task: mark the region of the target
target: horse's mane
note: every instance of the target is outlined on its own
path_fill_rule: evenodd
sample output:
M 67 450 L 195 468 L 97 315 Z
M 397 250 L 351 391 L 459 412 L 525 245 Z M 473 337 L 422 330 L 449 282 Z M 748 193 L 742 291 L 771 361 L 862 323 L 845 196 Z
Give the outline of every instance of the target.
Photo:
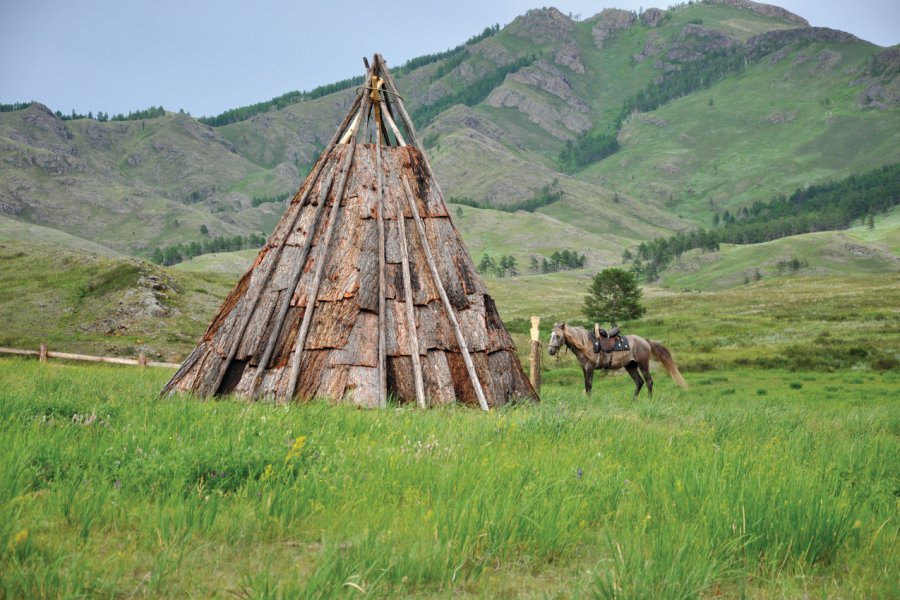
M 584 328 L 577 326 L 565 325 L 565 329 L 567 333 L 567 337 L 571 343 L 579 347 L 583 351 L 593 353 L 593 341 L 589 332 Z

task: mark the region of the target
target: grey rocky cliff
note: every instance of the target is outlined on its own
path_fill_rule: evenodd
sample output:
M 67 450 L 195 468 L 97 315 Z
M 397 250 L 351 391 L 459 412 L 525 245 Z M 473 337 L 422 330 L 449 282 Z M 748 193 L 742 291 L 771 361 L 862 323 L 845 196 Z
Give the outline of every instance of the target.
M 507 31 L 513 35 L 528 39 L 537 44 L 558 43 L 562 40 L 571 38 L 575 31 L 575 23 L 556 8 L 552 8 L 534 9 L 527 11 L 525 15 L 518 17 L 507 27 Z
M 653 28 L 658 26 L 662 21 L 665 15 L 663 11 L 657 8 L 649 8 L 641 13 L 640 18 L 641 23 L 648 27 Z
M 581 74 L 585 74 L 585 69 L 580 52 L 574 42 L 566 42 L 559 47 L 555 53 L 554 60 L 559 65 L 564 66 L 576 73 Z
M 532 65 L 521 69 L 515 73 L 509 75 L 509 79 L 533 87 L 538 88 L 563 100 L 570 106 L 579 112 L 586 113 L 590 112 L 591 107 L 574 92 L 570 82 L 561 71 L 546 61 L 542 59 L 537 61 Z
M 602 49 L 605 41 L 618 30 L 630 28 L 635 22 L 637 17 L 633 12 L 618 9 L 608 8 L 589 20 L 597 19 L 592 29 L 592 36 L 595 44 L 598 49 Z

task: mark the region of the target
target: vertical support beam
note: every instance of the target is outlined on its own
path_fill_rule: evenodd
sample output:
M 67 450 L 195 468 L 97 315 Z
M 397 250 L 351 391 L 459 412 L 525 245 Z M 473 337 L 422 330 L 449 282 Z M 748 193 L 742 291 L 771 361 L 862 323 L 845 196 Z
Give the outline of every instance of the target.
M 406 236 L 404 210 L 402 205 L 397 199 L 394 209 L 398 225 L 404 292 L 405 307 L 409 345 L 409 351 L 411 356 L 417 404 L 421 408 L 427 408 L 420 355 L 414 307 L 408 249 Z M 387 112 L 383 112 L 383 116 L 388 116 Z
M 380 408 L 386 408 L 387 404 L 386 341 L 386 318 L 385 311 L 386 307 L 385 298 L 386 287 L 385 276 L 385 234 L 383 209 L 384 199 L 382 163 L 382 129 L 379 116 L 380 110 L 376 115 L 376 132 L 375 159 L 377 194 L 376 214 L 378 239 L 378 283 L 379 287 L 378 296 L 378 379 L 379 383 L 378 402 Z
M 256 293 L 243 313 L 235 336 L 225 360 L 222 364 L 213 386 L 210 390 L 201 391 L 201 395 L 207 396 L 217 394 L 229 366 L 236 354 L 254 312 L 272 274 L 275 270 L 287 238 L 271 251 L 275 253 L 264 272 Z M 328 161 L 328 156 L 335 146 L 356 110 L 362 100 L 363 94 L 358 93 L 350 110 L 333 136 L 311 174 L 307 179 L 307 184 L 299 201 L 286 236 L 294 229 L 310 192 Z M 260 363 L 263 367 L 268 362 L 268 358 Z M 312 238 L 313 227 L 307 237 Z M 262 372 L 258 370 L 257 379 Z M 278 331 L 273 335 L 277 339 Z M 280 326 L 275 329 L 280 331 Z
M 46 343 L 41 343 L 39 351 L 39 362 L 44 363 L 48 362 L 48 348 Z
M 328 258 L 330 245 L 349 173 L 357 146 L 356 137 L 352 136 L 350 146 L 342 164 L 340 178 L 329 216 L 329 221 L 320 244 L 319 258 L 313 280 L 307 295 L 307 303 L 300 328 L 295 343 L 288 383 L 285 391 L 284 402 L 290 402 L 294 395 L 299 374 L 302 355 L 317 300 L 318 292 L 325 266 Z M 364 100 L 364 113 L 368 107 L 368 102 Z
M 539 338 L 539 330 L 540 316 L 531 316 L 531 344 L 530 367 L 530 382 L 536 393 L 540 394 L 541 376 L 541 346 Z
M 480 406 L 482 410 L 488 411 L 489 409 L 483 390 L 454 311 L 442 283 L 427 237 L 424 225 L 418 211 L 412 191 L 405 177 L 401 173 L 401 178 L 408 204 L 416 224 L 419 236 L 434 284 L 438 292 L 454 332 L 471 382 Z

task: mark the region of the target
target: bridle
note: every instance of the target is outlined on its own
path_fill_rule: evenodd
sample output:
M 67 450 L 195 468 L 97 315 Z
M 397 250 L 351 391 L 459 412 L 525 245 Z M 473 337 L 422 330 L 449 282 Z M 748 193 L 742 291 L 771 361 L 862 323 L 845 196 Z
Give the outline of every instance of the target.
M 565 348 L 569 348 L 566 343 L 566 337 L 564 331 L 560 336 L 557 332 L 555 327 L 551 334 L 551 338 L 548 347 L 548 353 L 552 356 L 557 355 L 558 352 L 561 346 Z

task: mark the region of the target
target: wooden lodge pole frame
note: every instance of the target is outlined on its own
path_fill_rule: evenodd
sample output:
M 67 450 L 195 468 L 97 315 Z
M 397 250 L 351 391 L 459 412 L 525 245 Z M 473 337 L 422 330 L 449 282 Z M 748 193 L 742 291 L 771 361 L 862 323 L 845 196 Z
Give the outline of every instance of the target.
M 395 393 L 402 387 L 408 394 L 410 385 L 406 379 L 405 354 L 409 351 L 417 405 L 421 408 L 428 408 L 426 382 L 431 383 L 424 370 L 428 365 L 427 357 L 429 353 L 426 345 L 420 337 L 419 327 L 426 327 L 425 323 L 417 323 L 418 318 L 428 318 L 416 312 L 416 294 L 412 286 L 417 272 L 424 282 L 430 277 L 441 304 L 429 304 L 436 312 L 435 316 L 440 323 L 442 346 L 449 364 L 443 364 L 438 375 L 440 385 L 445 385 L 443 372 L 449 367 L 448 375 L 451 379 L 462 376 L 463 380 L 456 382 L 456 387 L 471 402 L 468 388 L 463 388 L 467 383 L 459 368 L 459 357 L 464 363 L 468 380 L 480 408 L 484 411 L 491 410 L 485 393 L 500 394 L 490 383 L 491 378 L 490 363 L 486 363 L 488 370 L 480 372 L 486 379 L 483 386 L 473 359 L 479 358 L 479 369 L 485 366 L 481 361 L 487 359 L 487 352 L 476 357 L 468 347 L 466 335 L 461 326 L 469 312 L 461 305 L 458 313 L 448 295 L 455 290 L 444 286 L 443 279 L 449 277 L 448 284 L 455 283 L 452 273 L 444 277 L 440 239 L 434 240 L 435 231 L 428 232 L 427 225 L 440 224 L 441 229 L 449 222 L 452 234 L 460 235 L 449 216 L 439 211 L 435 214 L 424 208 L 420 210 L 421 199 L 412 191 L 417 189 L 426 201 L 439 201 L 445 208 L 446 202 L 429 160 L 423 149 L 415 127 L 382 56 L 376 53 L 372 66 L 367 63 L 365 83 L 359 87 L 350 109 L 306 180 L 304 188 L 294 196 L 290 206 L 296 211 L 279 222 L 280 239 L 274 233 L 261 253 L 257 267 L 265 270 L 260 273 L 248 272 L 242 286 L 246 286 L 246 292 L 240 292 L 232 316 L 225 313 L 229 326 L 218 333 L 207 333 L 208 339 L 203 339 L 178 372 L 190 369 L 199 358 L 208 356 L 213 367 L 206 366 L 203 378 L 189 381 L 184 386 L 194 388 L 198 394 L 206 396 L 223 392 L 223 385 L 228 388 L 232 387 L 233 377 L 236 366 L 244 367 L 245 362 L 252 362 L 253 378 L 238 382 L 242 391 L 247 384 L 250 397 L 255 400 L 265 392 L 279 404 L 295 401 L 299 387 L 301 394 L 309 394 L 308 383 L 313 385 L 317 374 L 312 372 L 312 363 L 318 364 L 318 354 L 312 350 L 307 353 L 306 343 L 318 334 L 320 327 L 330 327 L 321 319 L 327 312 L 318 297 L 324 283 L 340 257 L 329 256 L 336 239 L 346 226 L 347 219 L 354 217 L 349 211 L 350 201 L 344 202 L 357 186 L 365 186 L 361 193 L 368 192 L 370 201 L 376 201 L 375 211 L 358 217 L 376 220 L 366 225 L 367 236 L 372 236 L 372 224 L 377 227 L 377 284 L 373 281 L 371 270 L 376 262 L 368 253 L 358 269 L 365 267 L 365 289 L 367 301 L 365 311 L 369 312 L 364 321 L 355 321 L 365 326 L 365 364 L 366 370 L 352 373 L 354 377 L 362 378 L 355 386 L 366 385 L 365 404 L 382 408 L 387 406 L 389 382 L 395 376 L 402 381 L 396 383 Z M 399 253 L 403 290 L 398 290 L 389 299 L 386 294 L 400 285 L 400 280 L 392 284 L 391 275 L 386 273 L 389 243 L 392 249 L 396 242 Z M 399 196 L 393 196 L 385 186 L 394 183 L 395 173 L 384 173 L 385 166 L 394 164 L 393 160 L 401 156 L 413 160 L 414 173 L 408 172 L 410 165 L 403 163 L 399 171 Z M 402 330 L 398 330 L 399 360 L 388 355 L 388 350 L 394 348 L 393 334 L 386 329 L 389 322 L 402 327 L 404 320 L 409 340 L 399 345 Z M 540 387 L 540 341 L 533 341 L 532 348 L 531 386 L 536 390 Z M 375 177 L 361 171 L 359 166 L 354 167 L 357 152 L 363 153 L 359 158 L 367 160 L 370 142 L 374 153 Z M 372 310 L 376 310 L 371 296 L 377 287 L 377 333 L 371 330 Z M 411 154 L 390 154 L 393 145 L 401 147 L 409 145 L 417 150 Z M 287 254 L 292 260 L 286 271 L 282 262 L 285 256 L 284 248 L 291 239 L 296 240 Z M 424 177 L 431 182 L 420 191 L 412 177 Z M 452 330 L 458 349 L 453 348 L 451 339 L 447 339 L 446 322 Z M 371 370 L 373 353 L 377 353 L 377 369 Z M 371 348 L 373 334 L 377 334 L 377 349 Z M 394 303 L 404 301 L 404 307 L 386 304 L 391 298 Z M 370 249 L 374 240 L 369 237 L 363 248 Z M 377 375 L 377 398 L 369 398 L 375 393 L 374 379 Z M 242 341 L 250 335 L 244 347 L 250 349 L 242 353 Z M 396 230 L 390 224 L 390 218 L 397 218 Z M 523 389 L 529 385 L 517 380 L 516 384 Z M 427 276 L 423 271 L 420 261 L 427 264 Z M 301 223 L 305 224 L 309 221 L 306 232 L 300 229 Z M 261 300 L 264 292 L 274 295 Z M 430 297 L 425 302 L 438 302 L 436 298 Z M 308 278 L 304 275 L 306 268 L 312 272 Z M 398 365 L 403 365 L 403 374 L 397 371 Z M 350 377 L 337 372 L 334 377 Z M 439 221 L 428 221 L 428 217 L 436 217 Z M 421 253 L 416 244 L 417 237 L 421 245 Z M 311 322 L 318 317 L 315 330 Z M 271 362 L 277 362 L 277 367 L 270 368 Z M 407 225 L 407 218 L 411 219 L 413 225 Z M 282 340 L 283 349 L 279 349 L 279 340 Z M 303 280 L 303 290 L 297 290 Z M 386 238 L 397 234 L 398 239 Z M 404 215 L 408 208 L 411 217 Z M 448 320 L 443 322 L 442 311 Z M 391 369 L 386 363 L 392 359 Z M 301 370 L 305 373 L 301 383 Z M 285 281 L 283 289 L 281 283 L 283 277 Z M 391 348 L 387 346 L 391 337 Z M 413 260 L 420 264 L 412 265 Z M 312 206 L 317 199 L 318 205 Z

